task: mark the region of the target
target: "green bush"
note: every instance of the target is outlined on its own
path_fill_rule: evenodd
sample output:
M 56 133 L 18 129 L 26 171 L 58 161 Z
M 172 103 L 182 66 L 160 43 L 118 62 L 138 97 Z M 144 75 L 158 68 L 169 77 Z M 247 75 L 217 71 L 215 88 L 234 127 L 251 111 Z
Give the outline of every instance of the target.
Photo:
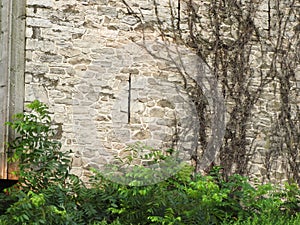
M 23 189 L 30 190 L 34 189 L 37 190 L 42 189 L 51 185 L 64 184 L 68 175 L 70 167 L 70 158 L 68 152 L 60 152 L 61 143 L 52 138 L 55 134 L 47 106 L 36 100 L 27 106 L 32 112 L 14 115 L 15 120 L 12 122 L 7 122 L 6 124 L 15 130 L 19 134 L 12 143 L 9 143 L 9 147 L 13 152 L 12 161 L 18 161 L 20 168 L 18 172 L 19 179 Z
M 181 170 L 167 179 L 155 184 L 146 186 L 134 186 L 138 183 L 134 181 L 129 185 L 123 185 L 110 181 L 100 172 L 95 170 L 88 187 L 76 176 L 69 173 L 71 166 L 71 160 L 68 152 L 60 152 L 60 143 L 53 139 L 54 131 L 50 118 L 47 107 L 39 101 L 35 101 L 29 105 L 31 112 L 17 115 L 15 121 L 7 123 L 20 134 L 10 146 L 14 153 L 12 160 L 19 162 L 19 184 L 5 192 L 0 194 L 0 225 L 35 224 L 59 224 L 130 225 L 163 224 L 167 225 L 218 224 L 227 224 L 242 225 L 255 224 L 274 225 L 289 224 L 293 225 L 300 224 L 299 208 L 300 204 L 300 194 L 299 187 L 295 184 L 286 184 L 284 190 L 270 184 L 260 185 L 251 185 L 244 176 L 235 175 L 225 179 L 222 175 L 221 168 L 215 167 L 207 177 L 199 174 L 193 174 L 193 168 L 187 165 L 183 166 Z M 144 167 L 135 165 L 127 176 L 131 178 L 138 178 L 151 175 L 151 171 Z M 146 157 L 154 162 L 168 160 L 168 155 L 158 153 L 155 149 Z M 130 149 L 136 151 L 135 147 L 131 145 Z M 123 161 L 128 165 L 128 160 Z
M 300 214 L 297 214 L 293 216 L 282 216 L 266 214 L 263 214 L 259 215 L 254 215 L 246 219 L 240 219 L 237 221 L 230 220 L 226 221 L 223 222 L 222 225 L 296 225 L 300 224 Z

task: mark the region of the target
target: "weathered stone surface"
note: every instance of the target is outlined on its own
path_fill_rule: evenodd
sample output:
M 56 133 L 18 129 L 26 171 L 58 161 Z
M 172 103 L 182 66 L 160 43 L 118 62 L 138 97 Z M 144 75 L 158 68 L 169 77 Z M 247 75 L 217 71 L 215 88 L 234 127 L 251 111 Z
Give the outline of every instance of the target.
M 121 68 L 123 69 L 119 72 L 124 73 L 125 73 L 134 75 L 139 74 L 139 70 L 135 68 Z
M 110 120 L 107 116 L 103 115 L 99 115 L 94 119 L 97 121 L 110 121 Z
M 152 117 L 156 117 L 160 118 L 164 117 L 165 113 L 166 112 L 162 109 L 157 107 L 158 108 L 154 108 L 150 110 L 150 116 Z
M 132 113 L 136 113 L 141 114 L 145 111 L 146 107 L 144 104 L 140 103 L 135 103 L 130 107 L 132 107 L 131 110 Z
M 48 69 L 47 65 L 38 64 L 32 63 L 27 63 L 26 68 L 26 72 L 31 73 L 35 75 L 40 75 L 45 74 L 49 71 L 49 67 Z
M 133 140 L 145 140 L 150 138 L 151 137 L 151 133 L 149 131 L 145 130 L 142 130 L 133 135 Z
M 67 48 L 63 48 L 59 50 L 59 53 L 64 56 L 68 58 L 75 57 L 75 56 L 79 56 L 81 53 L 81 51 L 80 50 L 68 47 Z
M 113 48 L 98 48 L 96 49 L 92 49 L 92 52 L 98 53 L 104 56 L 104 57 L 108 55 L 112 55 L 116 53 L 115 52 Z
M 28 6 L 34 6 L 44 8 L 52 8 L 53 6 L 53 1 L 51 0 L 27 0 L 27 2 L 26 2 Z
M 52 23 L 49 20 L 40 18 L 33 18 L 27 17 L 26 21 L 27 25 L 27 26 L 36 27 L 44 28 L 48 28 L 52 27 Z
M 176 108 L 175 107 L 170 101 L 163 99 L 164 100 L 160 100 L 157 104 L 157 106 L 159 106 L 163 108 L 167 108 L 165 107 L 172 109 Z
M 84 64 L 90 64 L 91 62 L 91 60 L 83 57 L 75 57 L 70 59 L 69 58 L 68 62 L 73 65 Z
M 43 63 L 60 63 L 62 60 L 62 56 L 54 54 L 45 54 L 40 57 L 40 61 Z
M 61 74 L 62 75 L 66 73 L 65 70 L 66 69 L 61 68 L 51 67 L 49 73 L 52 74 Z
M 77 157 L 73 157 L 72 160 L 72 166 L 75 167 L 82 167 L 83 161 L 82 163 L 82 158 Z
M 32 101 L 36 98 L 48 103 L 54 111 L 55 120 L 69 126 L 63 126 L 62 140 L 77 140 L 65 142 L 64 148 L 79 150 L 78 158 L 74 158 L 74 172 L 81 176 L 87 175 L 81 168 L 100 167 L 124 149 L 128 141 L 139 141 L 156 147 L 171 146 L 175 129 L 182 135 L 182 146 L 188 150 L 193 147 L 193 123 L 196 119 L 187 92 L 184 88 L 182 79 L 172 62 L 161 59 L 168 58 L 168 53 L 159 41 L 149 46 L 142 41 L 160 40 L 159 33 L 153 26 L 155 19 L 155 9 L 150 1 L 143 0 L 139 1 L 127 0 L 135 12 L 144 12 L 143 25 L 133 16 L 128 14 L 121 1 L 113 0 L 82 1 L 68 0 L 61 1 L 47 0 L 27 0 L 26 58 L 25 91 L 25 101 Z M 252 168 L 254 176 L 264 175 L 265 171 L 261 163 L 267 154 L 267 134 L 272 128 L 272 118 L 278 111 L 278 95 L 274 95 L 274 90 L 279 88 L 278 81 L 274 82 L 264 90 L 253 111 L 254 117 L 247 134 L 258 154 Z M 265 32 L 269 25 L 267 21 L 268 2 L 264 0 L 252 4 L 260 4 L 254 21 L 260 32 Z M 232 27 L 232 21 L 224 21 L 222 32 L 228 36 L 224 40 L 224 44 L 231 44 L 236 36 L 236 28 Z M 259 53 L 260 46 L 253 46 L 253 55 L 251 59 L 254 69 L 258 67 L 265 70 L 265 63 L 261 59 Z M 168 1 L 162 0 L 158 4 L 160 14 L 167 23 L 171 24 Z M 205 20 L 211 15 L 205 10 L 209 0 L 195 6 L 202 16 L 201 23 L 206 26 Z M 185 11 L 186 3 L 182 2 L 181 28 L 184 36 L 186 36 Z M 186 57 L 187 71 L 197 71 L 192 59 Z M 272 60 L 274 49 L 269 42 L 269 49 L 263 60 Z M 296 88 L 291 88 L 291 99 L 297 99 Z M 260 79 L 251 82 L 254 91 L 260 84 Z M 282 169 L 278 167 L 277 178 L 282 178 Z M 229 101 L 227 106 L 228 112 L 233 109 Z M 296 78 L 299 86 L 299 70 Z M 207 33 L 211 32 L 207 26 Z
M 119 140 L 119 142 L 124 143 L 125 143 L 131 140 L 130 133 L 131 132 L 127 129 L 121 129 L 123 130 L 118 129 L 115 129 L 114 132 L 116 136 Z M 122 147 L 124 147 L 123 145 Z

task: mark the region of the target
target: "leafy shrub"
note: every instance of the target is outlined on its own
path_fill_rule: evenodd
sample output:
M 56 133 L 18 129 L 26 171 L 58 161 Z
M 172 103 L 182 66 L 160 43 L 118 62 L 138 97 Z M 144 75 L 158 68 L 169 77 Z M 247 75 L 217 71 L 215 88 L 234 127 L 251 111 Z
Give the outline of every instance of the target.
M 9 143 L 9 147 L 13 152 L 12 161 L 18 161 L 20 168 L 18 172 L 19 179 L 23 189 L 29 190 L 33 189 L 37 190 L 42 189 L 50 185 L 63 184 L 65 181 L 70 168 L 70 158 L 67 152 L 60 152 L 61 143 L 53 139 L 55 132 L 53 128 L 47 106 L 37 100 L 28 105 L 28 107 L 32 112 L 21 114 L 16 114 L 14 122 L 7 122 L 7 124 L 19 134 L 12 143 Z
M 260 214 L 262 215 L 254 215 L 245 219 L 240 219 L 236 221 L 230 220 L 225 221 L 221 224 L 224 225 L 296 225 L 300 224 L 300 214 L 299 214 L 292 216 L 283 216 L 264 214 Z
M 293 225 L 300 224 L 299 208 L 300 204 L 300 190 L 296 184 L 286 184 L 284 190 L 270 184 L 260 185 L 250 185 L 246 178 L 239 175 L 234 175 L 226 179 L 222 176 L 221 168 L 215 167 L 208 176 L 194 174 L 191 166 L 186 165 L 179 171 L 167 179 L 155 184 L 146 186 L 135 186 L 141 176 L 151 176 L 151 171 L 142 166 L 135 166 L 136 170 L 130 170 L 128 176 L 138 180 L 130 185 L 119 184 L 105 178 L 104 174 L 95 170 L 88 187 L 76 176 L 69 173 L 71 166 L 71 160 L 68 152 L 60 152 L 60 143 L 53 139 L 54 130 L 52 125 L 47 107 L 39 101 L 35 101 L 28 106 L 32 110 L 30 113 L 18 114 L 15 121 L 7 123 L 20 134 L 10 146 L 15 151 L 12 160 L 19 161 L 19 184 L 10 190 L 0 194 L 0 207 L 5 202 L 7 208 L 1 207 L 0 225 L 35 224 L 68 224 L 121 225 L 172 224 L 176 225 L 209 224 L 232 224 L 237 225 L 260 224 L 289 224 Z M 152 150 L 148 155 L 147 160 L 152 158 L 154 163 L 163 160 L 167 160 L 168 156 Z

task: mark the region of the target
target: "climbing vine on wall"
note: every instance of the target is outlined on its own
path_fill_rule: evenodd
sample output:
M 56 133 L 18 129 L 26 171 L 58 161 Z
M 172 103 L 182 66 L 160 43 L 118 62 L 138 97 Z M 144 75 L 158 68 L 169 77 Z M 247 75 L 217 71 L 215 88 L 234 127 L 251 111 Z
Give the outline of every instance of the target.
M 191 0 L 170 0 L 166 1 L 169 16 L 165 16 L 161 9 L 162 2 L 154 0 L 152 4 L 155 19 L 152 25 L 159 33 L 162 39 L 183 45 L 192 50 L 205 61 L 220 84 L 227 108 L 227 124 L 223 144 L 218 157 L 219 163 L 224 169 L 225 176 L 233 173 L 246 174 L 251 173 L 251 162 L 261 155 L 264 169 L 263 177 L 269 180 L 273 169 L 280 165 L 289 178 L 295 180 L 300 184 L 299 121 L 299 86 L 297 86 L 297 71 L 299 74 L 299 34 L 300 28 L 299 17 L 300 13 L 297 1 L 293 0 L 282 1 L 278 0 L 251 1 L 233 0 L 226 1 L 220 0 L 195 1 Z M 199 144 L 205 149 L 208 134 L 204 131 L 209 128 L 207 119 L 209 114 L 208 105 L 204 98 L 199 86 L 194 85 L 193 100 L 197 105 L 199 123 L 207 129 L 202 129 L 199 135 Z M 128 0 L 123 0 L 127 13 L 136 17 L 142 25 L 145 21 L 142 10 Z M 196 165 L 199 157 L 197 154 L 194 158 Z M 256 121 L 267 121 L 265 125 Z M 190 79 L 186 74 L 184 79 Z M 259 148 L 257 143 L 262 143 Z

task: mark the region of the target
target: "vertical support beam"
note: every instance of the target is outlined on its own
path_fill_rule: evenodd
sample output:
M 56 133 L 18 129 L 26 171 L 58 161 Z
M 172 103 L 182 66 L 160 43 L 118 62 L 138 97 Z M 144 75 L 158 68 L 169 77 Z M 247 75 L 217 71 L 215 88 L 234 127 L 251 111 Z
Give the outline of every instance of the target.
M 7 157 L 5 143 L 8 139 L 7 138 L 8 131 L 7 127 L 3 124 L 8 120 L 8 102 L 9 84 L 8 82 L 10 66 L 10 54 L 11 24 L 11 20 L 10 16 L 11 12 L 11 1 L 0 0 L 0 19 L 1 17 L 0 24 L 0 179 L 7 179 Z
M 23 112 L 24 108 L 25 77 L 25 37 L 26 23 L 25 25 L 26 17 L 26 0 L 20 1 L 12 1 L 12 10 L 11 19 L 12 23 L 11 32 L 11 47 L 10 56 L 11 60 L 9 82 L 10 86 L 9 95 L 9 120 L 11 121 L 13 116 L 17 113 Z M 18 179 L 12 172 L 17 170 L 17 164 L 9 164 L 8 169 L 8 179 Z M 8 142 L 15 138 L 15 133 L 11 130 L 8 130 Z
M 26 1 L 22 1 L 0 0 L 0 57 L 0 179 L 17 179 L 11 172 L 15 170 L 15 165 L 7 165 L 7 150 L 4 142 L 11 141 L 14 137 L 13 131 L 7 128 L 4 123 L 12 119 L 12 115 L 23 111 L 24 99 L 24 84 L 25 50 L 25 23 Z

